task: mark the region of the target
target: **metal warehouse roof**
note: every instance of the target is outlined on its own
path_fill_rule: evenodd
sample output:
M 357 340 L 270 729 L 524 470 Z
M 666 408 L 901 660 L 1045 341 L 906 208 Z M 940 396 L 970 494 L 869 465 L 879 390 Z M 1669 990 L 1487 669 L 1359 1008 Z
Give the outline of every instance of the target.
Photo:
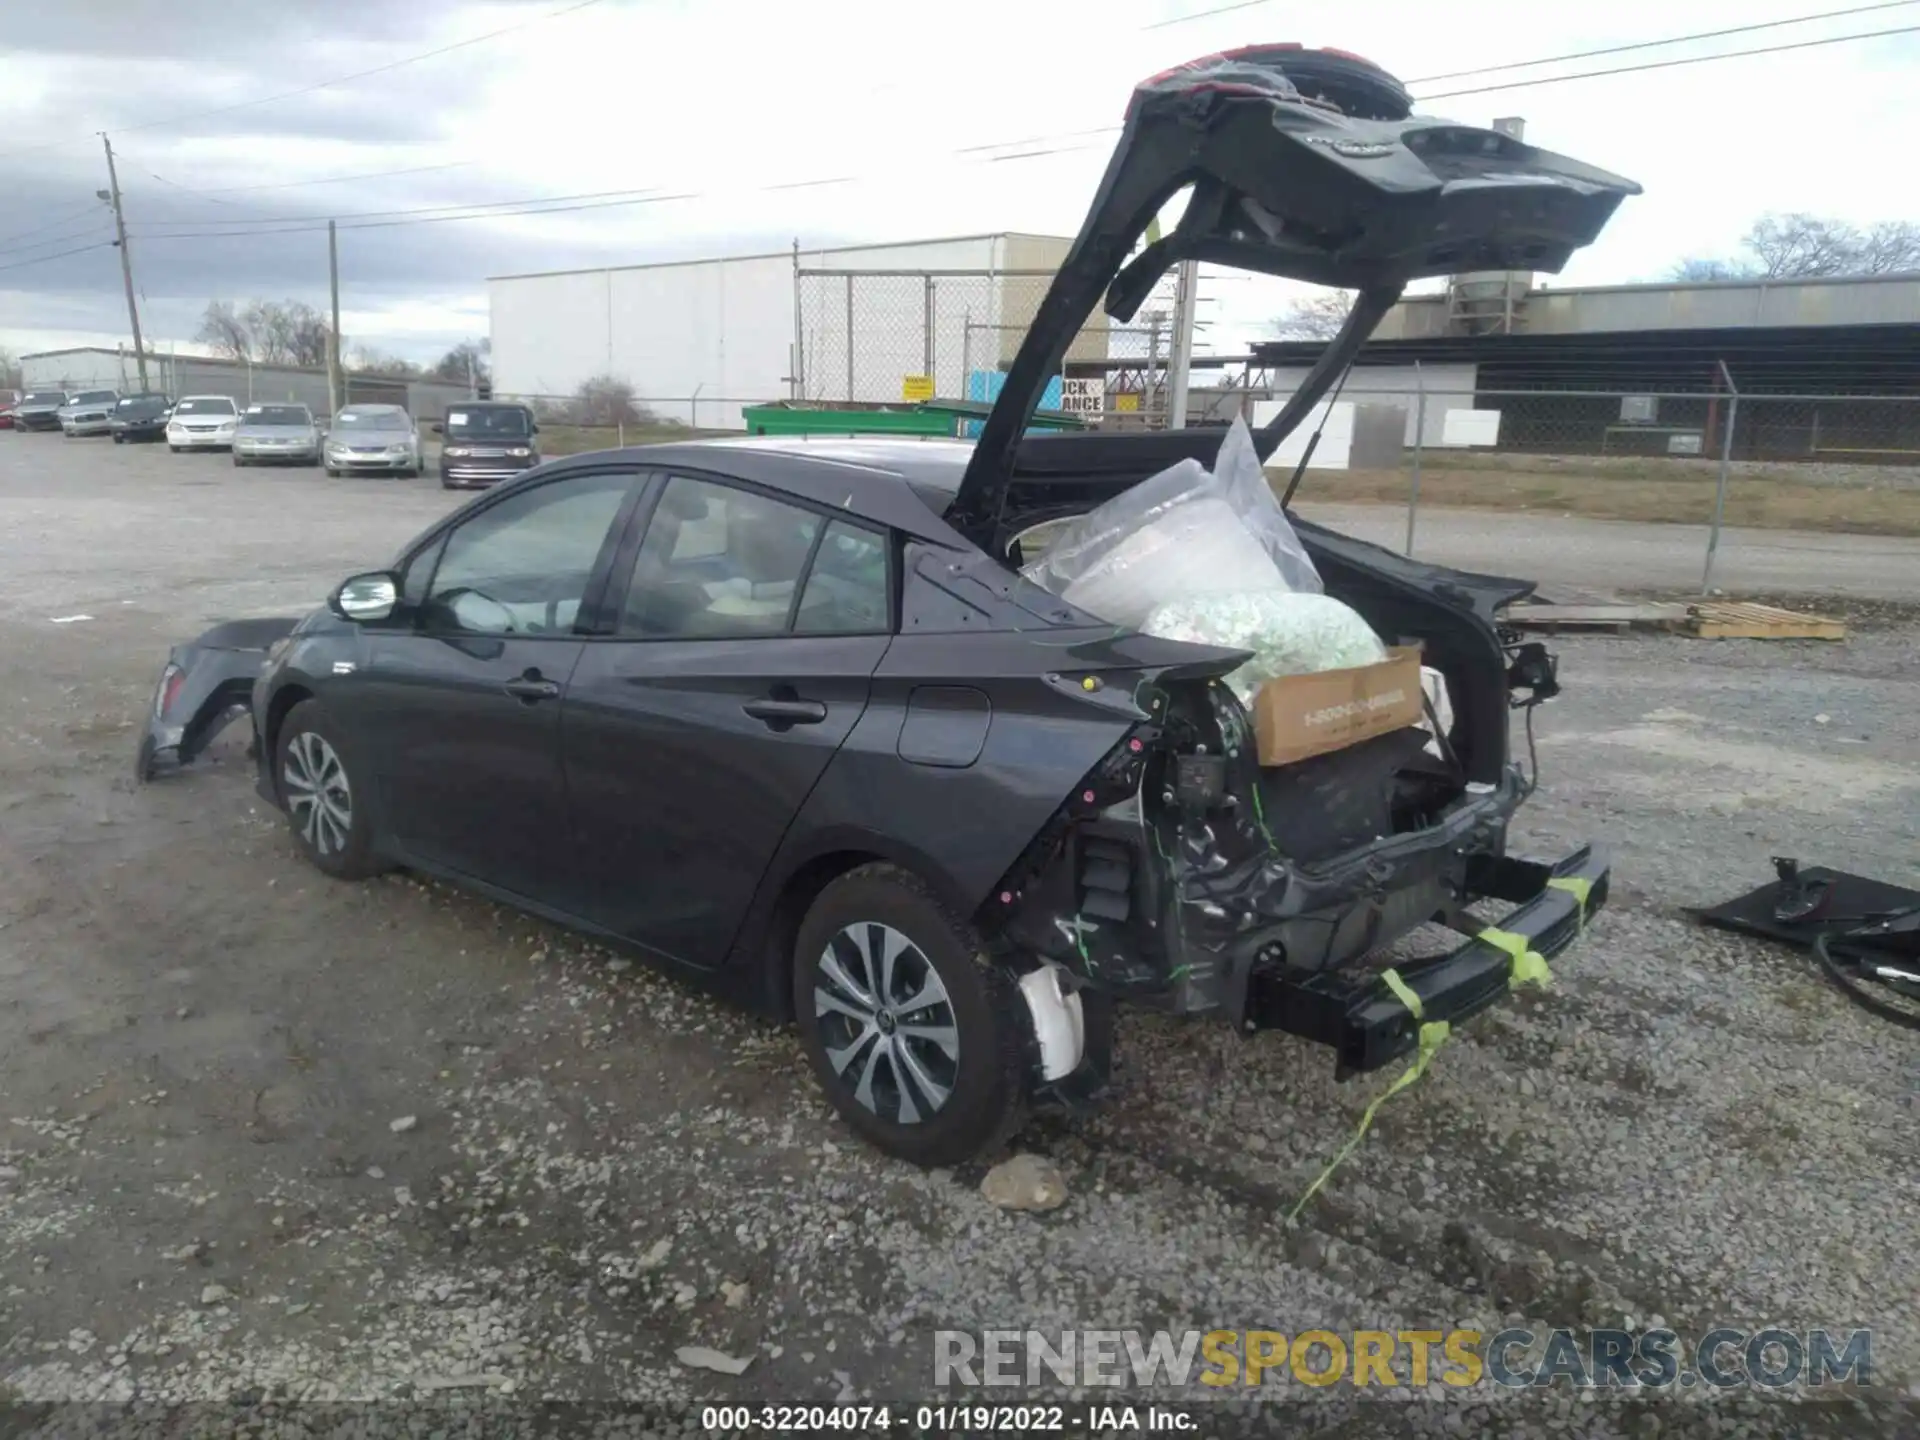
M 1712 388 L 1717 363 L 1724 360 L 1741 392 L 1803 393 L 1920 394 L 1920 324 L 1873 324 L 1728 329 L 1718 328 L 1526 334 L 1459 335 L 1371 341 L 1358 353 L 1357 366 L 1456 363 L 1476 363 L 1482 390 L 1563 389 L 1682 391 Z M 1320 341 L 1259 342 L 1251 347 L 1254 362 L 1270 366 L 1309 366 L 1324 347 Z

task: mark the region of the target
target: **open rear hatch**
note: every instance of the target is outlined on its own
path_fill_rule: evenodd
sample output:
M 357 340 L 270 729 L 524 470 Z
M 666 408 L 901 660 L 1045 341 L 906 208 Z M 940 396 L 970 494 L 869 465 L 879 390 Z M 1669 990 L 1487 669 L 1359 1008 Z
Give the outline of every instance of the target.
M 1259 762 L 1246 710 L 1223 681 L 1238 659 L 1219 648 L 1127 672 L 1093 644 L 1060 650 L 1054 663 L 1082 668 L 1090 704 L 1109 694 L 1133 722 L 995 889 L 989 927 L 1020 951 L 1057 963 L 1096 990 L 1185 1013 L 1221 1011 L 1239 1028 L 1279 1028 L 1332 1045 L 1343 1073 L 1374 1068 L 1414 1044 L 1417 1015 L 1362 962 L 1433 920 L 1465 937 L 1454 949 L 1397 967 L 1432 1019 L 1472 1015 L 1573 938 L 1607 896 L 1607 862 L 1588 846 L 1547 862 L 1507 856 L 1507 822 L 1533 783 L 1509 758 L 1508 715 L 1557 691 L 1551 656 L 1498 627 L 1499 608 L 1531 591 L 1530 582 L 1430 566 L 1289 517 L 1325 587 L 1389 646 L 1416 646 L 1451 698 L 1451 724 L 1426 708 L 1426 723 L 1282 768 Z M 1629 181 L 1488 129 L 1413 116 L 1405 89 L 1371 63 L 1344 53 L 1262 45 L 1167 70 L 1138 86 L 1094 204 L 1013 362 L 946 518 L 997 561 L 1022 563 L 1016 537 L 1045 522 L 1088 512 L 1185 459 L 1219 467 L 1225 430 L 1026 435 L 1039 396 L 1096 304 L 1124 322 L 1172 265 L 1190 259 L 1359 292 L 1347 322 L 1278 414 L 1252 438 L 1263 463 L 1333 385 L 1409 280 L 1476 269 L 1558 271 L 1638 187 Z M 1189 200 L 1172 233 L 1142 245 L 1155 218 L 1184 189 Z M 1468 913 L 1481 901 L 1513 906 L 1492 926 Z
M 1347 322 L 1287 405 L 1254 438 L 1264 461 L 1313 408 L 1411 280 L 1483 268 L 1559 272 L 1574 250 L 1594 240 L 1623 198 L 1640 192 L 1629 180 L 1488 129 L 1411 115 L 1411 101 L 1401 84 L 1369 62 L 1343 52 L 1266 44 L 1206 57 L 1154 76 L 1135 89 L 1118 143 L 1088 214 L 1008 371 L 947 517 L 974 542 L 999 555 L 1017 517 L 1008 514 L 1009 493 L 1026 477 L 1091 474 L 1110 464 L 1138 470 L 1143 449 L 1100 434 L 1025 436 L 1044 388 L 1097 303 L 1126 322 L 1170 267 L 1189 258 L 1360 293 Z M 1194 429 L 1156 437 L 1155 464 L 1211 454 L 1220 432 Z M 1186 208 L 1172 233 L 1139 249 L 1149 227 L 1171 200 L 1191 186 Z

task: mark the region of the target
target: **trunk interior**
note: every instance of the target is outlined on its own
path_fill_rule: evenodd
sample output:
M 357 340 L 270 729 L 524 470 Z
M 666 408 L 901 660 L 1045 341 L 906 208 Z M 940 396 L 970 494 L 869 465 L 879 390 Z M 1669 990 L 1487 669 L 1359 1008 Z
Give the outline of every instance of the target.
M 1056 840 L 1059 884 L 1028 890 L 1042 924 L 1016 928 L 1079 971 L 1147 991 L 1175 976 L 1170 1002 L 1180 1009 L 1210 1008 L 1207 983 L 1223 985 L 1230 970 L 1333 971 L 1377 952 L 1462 899 L 1467 852 L 1504 847 L 1504 814 L 1463 827 L 1466 811 L 1487 808 L 1509 787 L 1507 658 L 1493 623 L 1494 606 L 1530 588 L 1523 583 L 1438 569 L 1297 519 L 1293 521 L 1330 596 L 1354 608 L 1387 646 L 1415 646 L 1444 680 L 1453 720 L 1431 753 L 1427 729 L 1405 728 L 1285 766 L 1259 765 L 1247 711 L 1225 686 L 1207 678 L 1167 682 L 1164 716 L 1146 731 L 1136 803 L 1075 815 Z M 1044 943 L 1059 936 L 1061 911 L 1072 911 L 1073 947 Z M 1015 543 L 1007 560 L 1018 568 L 1022 549 Z M 1103 476 L 1106 495 L 1123 487 Z

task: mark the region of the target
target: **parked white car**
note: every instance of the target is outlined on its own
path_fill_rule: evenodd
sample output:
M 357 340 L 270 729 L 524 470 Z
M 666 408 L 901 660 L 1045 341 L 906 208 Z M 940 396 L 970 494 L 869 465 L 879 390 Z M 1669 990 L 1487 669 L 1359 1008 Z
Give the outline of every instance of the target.
M 344 472 L 395 472 L 412 478 L 422 472 L 422 446 L 419 432 L 410 414 L 399 406 L 380 404 L 355 404 L 340 409 L 325 437 L 324 463 L 327 476 L 337 478 Z
M 62 431 L 69 437 L 109 433 L 112 415 L 120 396 L 115 389 L 98 389 L 77 392 L 56 412 Z
M 166 437 L 170 450 L 176 453 L 190 449 L 230 450 L 239 422 L 239 408 L 231 397 L 223 395 L 184 396 L 174 407 L 167 424 Z

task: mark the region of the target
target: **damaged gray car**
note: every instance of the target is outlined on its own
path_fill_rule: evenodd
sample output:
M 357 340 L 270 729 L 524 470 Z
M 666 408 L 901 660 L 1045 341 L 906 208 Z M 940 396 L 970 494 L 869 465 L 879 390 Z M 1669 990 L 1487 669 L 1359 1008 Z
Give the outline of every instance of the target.
M 286 813 L 295 843 L 325 873 L 351 879 L 399 864 L 444 877 L 623 947 L 798 1025 L 820 1084 L 847 1122 L 880 1149 L 925 1165 L 951 1164 L 998 1146 L 1033 1105 L 1088 1102 L 1109 1078 L 1115 1008 L 1129 1004 L 1294 1034 L 1330 1047 L 1341 1074 L 1366 1073 L 1414 1049 L 1421 1019 L 1459 1022 L 1507 996 L 1519 958 L 1560 952 L 1607 898 L 1608 865 L 1590 846 L 1540 861 L 1507 854 L 1507 826 L 1534 783 L 1510 747 L 1510 717 L 1556 693 L 1554 658 L 1502 628 L 1499 613 L 1532 585 L 1419 563 L 1290 516 L 1269 490 L 1242 506 L 1285 545 L 1299 584 L 1269 587 L 1261 614 L 1329 617 L 1387 659 L 1350 670 L 1302 660 L 1323 682 L 1402 664 L 1415 683 L 1305 710 L 1305 724 L 1394 722 L 1275 762 L 1263 713 L 1287 666 L 1278 646 L 1194 643 L 1128 620 L 1140 607 L 1059 579 L 1061 553 L 1119 555 L 1161 519 L 1115 529 L 1107 519 L 1181 474 L 1213 486 L 1232 468 L 1222 431 L 1028 434 L 1041 393 L 1095 306 L 1125 321 L 1172 265 L 1189 258 L 1358 291 L 1348 324 L 1269 425 L 1229 441 L 1264 461 L 1329 392 L 1408 280 L 1469 270 L 1558 271 L 1637 186 L 1490 130 L 1413 116 L 1405 90 L 1376 66 L 1341 53 L 1272 45 L 1205 58 L 1142 84 L 1089 216 L 1046 296 L 977 442 L 713 440 L 567 457 L 483 493 L 285 631 L 177 651 L 154 700 L 142 772 L 206 744 L 208 717 L 247 689 L 259 793 Z M 1385 949 L 1431 922 L 1459 932 L 1454 948 L 1382 974 Z M 1183 190 L 1188 204 L 1171 233 L 1143 245 L 1151 222 Z M 1499 903 L 1492 928 L 1468 910 Z

